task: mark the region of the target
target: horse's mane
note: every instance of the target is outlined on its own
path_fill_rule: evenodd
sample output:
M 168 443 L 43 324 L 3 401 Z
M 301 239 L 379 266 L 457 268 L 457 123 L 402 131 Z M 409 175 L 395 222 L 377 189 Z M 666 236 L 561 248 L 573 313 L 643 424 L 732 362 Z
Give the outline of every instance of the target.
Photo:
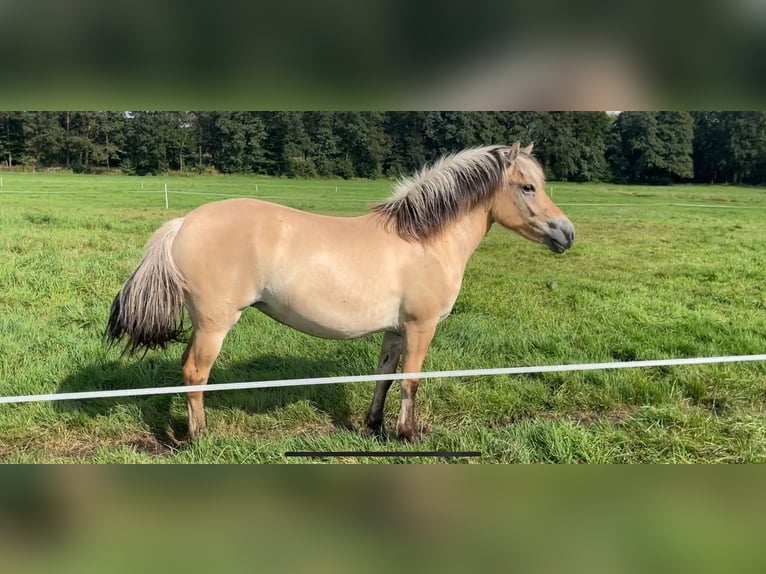
M 431 165 L 425 167 L 414 175 L 400 180 L 395 187 L 391 196 L 388 200 L 373 207 L 372 211 L 382 216 L 386 224 L 394 228 L 399 236 L 407 240 L 425 240 L 435 235 L 458 217 L 492 198 L 503 181 L 503 174 L 508 165 L 509 146 L 494 145 L 468 149 L 443 156 Z M 539 166 L 532 156 L 522 151 L 513 160 L 523 159 L 516 164 L 520 171 L 527 172 L 531 166 Z

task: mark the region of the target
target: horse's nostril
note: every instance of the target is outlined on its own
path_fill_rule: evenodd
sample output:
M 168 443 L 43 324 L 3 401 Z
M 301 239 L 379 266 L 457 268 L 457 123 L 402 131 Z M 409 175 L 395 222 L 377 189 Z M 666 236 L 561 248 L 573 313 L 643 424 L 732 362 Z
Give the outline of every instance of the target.
M 556 217 L 547 221 L 548 233 L 551 233 L 552 236 L 557 237 L 559 242 L 566 245 L 566 247 L 571 246 L 574 241 L 574 227 L 568 219 L 564 217 Z

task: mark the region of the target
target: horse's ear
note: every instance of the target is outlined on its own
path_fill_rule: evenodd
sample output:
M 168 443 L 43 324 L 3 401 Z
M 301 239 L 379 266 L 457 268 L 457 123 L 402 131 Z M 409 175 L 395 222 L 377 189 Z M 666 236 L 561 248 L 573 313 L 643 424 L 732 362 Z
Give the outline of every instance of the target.
M 528 146 L 522 149 L 521 148 L 521 152 L 527 155 L 531 155 L 533 148 L 534 143 L 530 143 Z
M 518 155 L 520 150 L 520 142 L 516 141 L 510 148 L 501 149 L 501 155 L 505 163 L 506 167 L 511 165 Z

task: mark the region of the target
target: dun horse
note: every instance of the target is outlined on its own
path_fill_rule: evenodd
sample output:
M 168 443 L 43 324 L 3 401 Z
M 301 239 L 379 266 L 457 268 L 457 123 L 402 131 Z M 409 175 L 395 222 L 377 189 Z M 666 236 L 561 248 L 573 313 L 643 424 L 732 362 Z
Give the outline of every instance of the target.
M 397 185 L 391 198 L 358 217 L 334 217 L 312 214 L 255 199 L 232 199 L 206 204 L 162 226 L 148 242 L 144 258 L 112 302 L 106 337 L 112 344 L 126 337 L 128 351 L 157 348 L 182 338 L 184 306 L 193 324 L 191 337 L 183 355 L 183 377 L 185 385 L 205 385 L 225 337 L 247 307 L 254 307 L 278 321 L 316 337 L 348 339 L 384 332 L 377 373 L 394 374 L 402 363 L 402 373 L 420 372 L 438 322 L 449 315 L 459 292 L 467 261 L 495 222 L 560 254 L 574 242 L 574 226 L 543 192 L 544 173 L 531 154 L 532 146 L 521 148 L 518 142 L 511 146 L 492 146 L 469 149 L 442 158 Z M 401 408 L 396 426 L 399 438 L 416 440 L 415 398 L 419 380 L 401 380 Z M 366 420 L 367 427 L 376 434 L 384 434 L 383 408 L 390 381 L 377 383 Z M 188 432 L 191 439 L 206 428 L 202 392 L 188 393 Z

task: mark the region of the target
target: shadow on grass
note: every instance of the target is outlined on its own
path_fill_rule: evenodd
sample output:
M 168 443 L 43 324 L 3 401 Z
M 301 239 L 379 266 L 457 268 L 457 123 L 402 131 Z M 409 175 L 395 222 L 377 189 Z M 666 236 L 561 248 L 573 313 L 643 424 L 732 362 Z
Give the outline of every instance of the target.
M 205 408 L 239 409 L 247 413 L 267 413 L 295 402 L 308 400 L 318 409 L 328 414 L 337 428 L 353 429 L 345 384 L 322 385 L 211 392 L 205 394 Z M 142 359 L 128 359 L 101 362 L 90 365 L 66 377 L 59 387 L 58 392 L 69 392 L 178 386 L 183 384 L 180 361 L 157 357 L 146 357 Z M 179 409 L 178 394 L 168 394 L 107 399 L 69 400 L 54 403 L 61 412 L 74 412 L 96 417 L 111 414 L 119 405 L 137 405 L 142 419 L 158 442 L 154 450 L 161 451 L 178 448 L 188 438 L 185 398 L 181 399 L 184 407 Z M 217 383 L 304 378 L 343 375 L 336 360 L 295 357 L 286 358 L 274 355 L 263 355 L 246 362 L 234 363 L 220 368 L 214 367 L 210 379 L 211 388 Z

